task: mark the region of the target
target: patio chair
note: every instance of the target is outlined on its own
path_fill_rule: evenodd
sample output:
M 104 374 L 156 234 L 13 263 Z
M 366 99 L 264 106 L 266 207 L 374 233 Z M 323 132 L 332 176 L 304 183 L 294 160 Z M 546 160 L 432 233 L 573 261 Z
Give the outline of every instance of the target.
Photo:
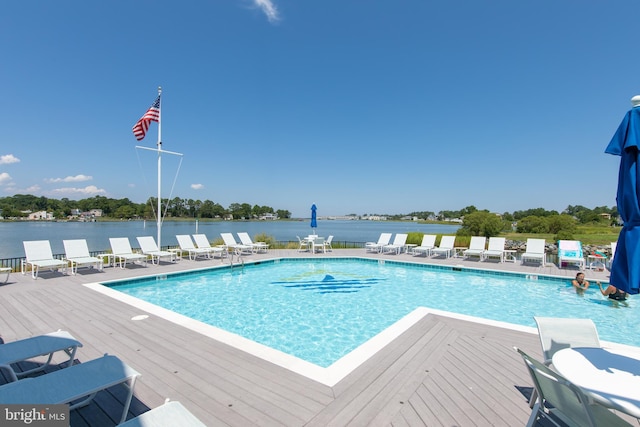
M 228 249 L 232 249 L 236 255 L 249 254 L 253 253 L 253 249 L 251 246 L 237 243 L 234 238 L 232 233 L 221 233 L 221 236 L 224 242 L 224 244 Z
M 327 239 L 324 243 L 325 248 L 325 252 L 327 250 L 332 251 L 332 241 L 334 237 L 333 235 L 329 235 Z
M 99 271 L 103 271 L 103 258 L 98 257 L 94 257 L 90 255 L 87 243 L 85 239 L 75 239 L 73 240 L 63 240 L 63 244 L 65 249 L 65 260 L 70 264 L 72 276 L 77 273 L 78 268 L 85 267 L 94 268 Z
M 558 267 L 562 268 L 564 263 L 565 265 L 573 264 L 577 264 L 579 269 L 584 270 L 586 266 L 581 243 L 580 241 L 572 240 L 558 240 Z
M 463 259 L 471 257 L 477 257 L 480 261 L 483 259 L 483 255 L 485 251 L 486 240 L 486 236 L 472 236 L 470 243 L 469 248 L 463 251 Z
M 617 241 L 615 242 L 611 242 L 611 255 L 609 259 L 609 269 L 611 269 L 611 268 L 615 254 L 617 247 Z
M 321 251 L 326 254 L 326 248 L 325 244 L 326 242 L 324 238 L 322 237 L 316 237 L 311 243 L 312 253 L 316 254 L 316 251 Z
M 66 366 L 72 366 L 78 346 L 82 348 L 82 344 L 78 341 L 67 331 L 58 330 L 58 331 L 5 343 L 0 346 L 0 365 L 5 367 L 4 371 L 8 373 L 11 381 L 15 381 L 25 376 L 47 369 L 51 363 L 55 353 L 63 351 L 69 356 Z M 22 362 L 33 360 L 36 364 L 34 368 L 19 370 L 14 369 L 12 365 Z M 47 356 L 46 362 L 36 359 L 41 356 Z
M 52 271 L 57 270 L 62 270 L 63 274 L 66 270 L 67 262 L 59 259 L 55 259 L 53 256 L 49 240 L 39 240 L 37 241 L 25 241 L 23 242 L 26 258 L 21 261 L 21 271 L 23 276 L 30 267 L 31 269 L 33 279 L 37 279 L 40 268 L 46 268 Z
M 121 384 L 127 386 L 127 392 L 124 402 L 124 408 L 120 423 L 125 421 L 133 395 L 134 386 L 136 379 L 140 374 L 115 356 L 105 355 L 105 356 L 40 376 L 25 380 L 8 383 L 0 387 L 0 401 L 4 404 L 23 404 L 27 402 L 31 404 L 70 404 L 70 410 L 85 406 L 91 402 L 97 393 L 113 386 Z
M 603 406 L 594 403 L 590 403 L 590 399 L 583 392 L 580 388 L 521 350 L 515 346 L 516 351 L 522 356 L 526 367 L 532 379 L 537 397 L 526 427 L 531 427 L 537 424 L 539 419 L 548 421 L 557 426 L 565 425 L 578 427 L 589 426 L 593 427 L 602 426 L 631 426 L 631 425 Z
M 414 256 L 420 255 L 422 252 L 427 257 L 431 255 L 431 251 L 435 246 L 436 235 L 424 234 L 420 246 L 413 248 L 413 252 Z
M 227 251 L 225 247 L 215 246 L 211 246 L 210 242 L 208 238 L 205 234 L 193 234 L 192 236 L 198 249 L 206 249 L 210 250 L 214 257 L 218 253 L 221 259 L 227 255 Z
M 433 255 L 444 255 L 446 259 L 451 256 L 454 250 L 455 236 L 442 236 L 439 246 L 432 249 L 431 251 Z
M 168 251 L 160 250 L 152 236 L 141 236 L 136 238 L 141 248 L 142 253 L 151 257 L 152 264 L 159 264 L 162 258 L 169 258 L 169 262 L 176 262 L 176 253 Z
M 310 243 L 312 242 L 305 238 L 303 239 L 298 236 L 296 236 L 298 240 L 299 244 L 298 252 L 307 251 L 311 250 L 310 249 Z
M 545 243 L 545 239 L 527 238 L 525 253 L 522 254 L 521 259 L 523 264 L 529 261 L 539 261 L 541 266 L 544 267 L 546 263 Z
M 573 347 L 601 347 L 596 326 L 591 319 L 567 318 L 534 317 L 538 330 L 544 359 L 543 362 L 547 365 L 551 365 L 551 361 L 554 354 L 561 349 Z
M 269 245 L 264 242 L 253 242 L 251 238 L 248 233 L 244 232 L 237 232 L 238 236 L 242 244 L 251 247 L 253 252 L 257 253 L 262 252 L 267 252 Z
M 197 260 L 198 256 L 202 256 L 210 259 L 212 256 L 212 250 L 208 248 L 199 248 L 194 245 L 193 241 L 189 235 L 176 235 L 176 238 L 181 251 L 187 252 L 190 260 Z
M 381 248 L 383 253 L 391 253 L 400 254 L 406 243 L 408 235 L 405 233 L 397 233 L 392 244 L 385 245 Z
M 377 242 L 365 242 L 365 252 L 375 252 L 380 253 L 385 245 L 389 244 L 391 239 L 392 233 L 381 233 L 381 234 Z
M 118 425 L 118 427 L 177 427 L 204 427 L 206 426 L 178 401 L 170 401 L 168 400 L 162 405 L 137 416 L 123 423 Z
M 505 247 L 506 239 L 503 237 L 490 237 L 487 250 L 483 251 L 483 259 L 486 260 L 490 258 L 499 258 L 499 262 L 503 263 L 505 256 Z
M 127 262 L 142 262 L 146 268 L 147 262 L 147 256 L 139 253 L 134 253 L 132 249 L 128 238 L 126 236 L 122 238 L 109 238 L 111 248 L 114 259 L 114 263 L 120 262 L 120 268 L 125 268 Z

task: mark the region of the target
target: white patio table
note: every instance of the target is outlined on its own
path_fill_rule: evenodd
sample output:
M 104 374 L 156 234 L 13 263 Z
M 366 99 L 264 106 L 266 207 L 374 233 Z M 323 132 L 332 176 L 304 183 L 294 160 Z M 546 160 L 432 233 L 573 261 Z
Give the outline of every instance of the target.
M 563 349 L 556 352 L 552 358 L 553 368 L 564 377 L 578 386 L 598 403 L 604 406 L 621 411 L 634 417 L 640 418 L 640 350 L 611 348 L 576 347 Z

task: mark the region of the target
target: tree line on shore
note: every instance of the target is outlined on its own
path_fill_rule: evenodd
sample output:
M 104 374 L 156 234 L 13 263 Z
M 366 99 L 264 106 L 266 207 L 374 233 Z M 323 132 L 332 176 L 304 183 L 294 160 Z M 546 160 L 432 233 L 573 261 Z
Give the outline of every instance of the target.
M 387 219 L 398 220 L 409 217 L 427 221 L 448 221 L 454 219 L 462 219 L 462 226 L 458 231 L 458 235 L 475 235 L 494 236 L 505 231 L 516 231 L 522 233 L 552 233 L 562 238 L 570 238 L 578 225 L 617 225 L 619 220 L 617 208 L 602 206 L 591 209 L 580 205 L 569 206 L 561 212 L 539 208 L 497 214 L 471 206 L 458 210 L 444 210 L 437 213 L 430 211 L 419 211 L 406 214 L 386 214 Z M 26 211 L 43 211 L 52 212 L 55 218 L 68 218 L 74 210 L 85 212 L 95 209 L 101 209 L 103 217 L 117 219 L 154 218 L 157 199 L 152 197 L 145 203 L 135 203 L 126 198 L 122 199 L 115 199 L 99 196 L 78 200 L 48 198 L 43 196 L 25 195 L 17 195 L 0 198 L 0 216 L 7 219 L 24 217 Z M 235 219 L 247 219 L 258 218 L 266 214 L 276 215 L 281 219 L 291 218 L 291 213 L 287 210 L 244 203 L 232 203 L 226 208 L 210 200 L 203 201 L 177 198 L 162 200 L 167 217 L 182 218 L 223 218 L 231 216 Z

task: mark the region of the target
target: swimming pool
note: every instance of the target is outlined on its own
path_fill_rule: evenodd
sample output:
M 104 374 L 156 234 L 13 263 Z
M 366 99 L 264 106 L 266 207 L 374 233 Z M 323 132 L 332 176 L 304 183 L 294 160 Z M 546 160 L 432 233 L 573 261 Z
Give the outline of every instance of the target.
M 640 346 L 640 338 L 626 332 L 633 330 L 640 320 L 637 310 L 612 303 L 600 295 L 595 286 L 582 296 L 577 295 L 568 280 L 501 272 L 478 271 L 460 268 L 363 259 L 324 259 L 320 260 L 298 259 L 273 260 L 247 265 L 243 268 L 219 268 L 105 283 L 110 288 L 265 345 L 322 367 L 327 367 L 420 306 L 520 325 L 535 327 L 533 316 L 570 317 L 590 317 L 597 324 L 602 340 Z

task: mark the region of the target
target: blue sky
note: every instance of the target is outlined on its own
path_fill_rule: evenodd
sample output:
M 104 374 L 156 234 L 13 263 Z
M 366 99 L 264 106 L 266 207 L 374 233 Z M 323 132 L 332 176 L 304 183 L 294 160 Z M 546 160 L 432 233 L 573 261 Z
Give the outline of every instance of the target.
M 500 212 L 542 207 L 561 211 L 569 205 L 614 206 L 619 159 L 603 152 L 640 87 L 637 31 L 638 1 L 588 2 L 573 0 L 510 1 L 348 0 L 237 0 L 217 1 L 119 0 L 100 2 L 5 1 L 0 8 L 0 195 L 29 194 L 76 200 L 97 195 L 143 202 L 157 194 L 157 159 L 152 152 L 135 149 L 136 144 L 155 148 L 158 124 L 153 123 L 147 137 L 138 144 L 131 129 L 157 96 L 157 87 L 162 85 L 162 148 L 184 154 L 181 166 L 176 156 L 163 155 L 163 196 L 210 200 L 227 207 L 232 203 L 248 203 L 289 210 L 295 216 L 308 216 L 311 203 L 317 203 L 319 215 L 406 213 L 414 211 L 457 210 L 469 205 Z

